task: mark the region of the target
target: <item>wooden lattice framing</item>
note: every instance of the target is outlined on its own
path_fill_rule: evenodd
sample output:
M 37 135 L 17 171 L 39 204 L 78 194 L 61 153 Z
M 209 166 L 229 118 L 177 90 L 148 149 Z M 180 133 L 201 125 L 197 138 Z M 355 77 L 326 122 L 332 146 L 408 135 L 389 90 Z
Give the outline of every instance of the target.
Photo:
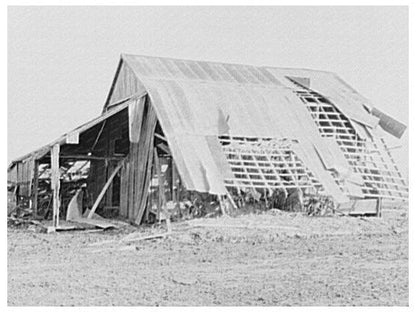
M 383 139 L 378 137 L 371 139 L 363 138 L 358 135 L 348 118 L 339 111 L 327 98 L 316 92 L 301 85 L 292 79 L 288 78 L 294 85 L 294 91 L 306 106 L 318 127 L 320 133 L 322 137 L 333 137 L 337 142 L 345 158 L 354 172 L 360 174 L 365 184 L 361 188 L 365 196 L 370 197 L 398 199 L 408 198 L 408 188 Z M 343 183 L 338 178 L 334 178 L 343 190 L 344 188 Z
M 256 138 L 242 137 L 220 136 L 219 139 L 224 153 L 231 168 L 234 178 L 225 180 L 225 185 L 230 187 L 264 189 L 270 190 L 279 189 L 291 189 L 295 188 L 308 189 L 314 192 L 322 190 L 322 185 L 313 175 L 311 171 L 307 168 L 292 149 L 290 140 L 269 138 Z

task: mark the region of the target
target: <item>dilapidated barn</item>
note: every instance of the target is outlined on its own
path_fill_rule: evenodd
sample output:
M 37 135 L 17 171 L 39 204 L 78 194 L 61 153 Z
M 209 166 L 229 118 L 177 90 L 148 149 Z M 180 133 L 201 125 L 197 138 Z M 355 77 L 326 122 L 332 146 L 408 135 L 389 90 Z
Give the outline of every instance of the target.
M 63 213 L 74 190 L 82 188 L 87 195 L 82 202 L 83 210 L 90 208 L 89 217 L 96 211 L 112 213 L 137 224 L 149 219 L 155 209 L 157 216 L 169 200 L 180 207 L 180 201 L 189 200 L 189 194 L 197 193 L 215 197 L 225 213 L 228 206 L 238 209 L 241 205 L 241 194 L 251 193 L 257 201 L 271 202 L 277 193 L 285 202 L 295 190 L 304 196 L 324 196 L 331 199 L 335 206 L 352 208 L 357 202 L 370 202 L 379 207 L 381 199 L 407 199 L 408 188 L 383 138 L 383 131 L 400 138 L 406 128 L 403 124 L 384 114 L 335 74 L 316 70 L 263 67 L 129 55 L 122 54 L 101 116 L 77 128 L 44 147 L 13 161 L 9 167 L 9 180 L 17 185 L 17 197 L 26 200 L 36 215 L 42 209 L 53 212 L 54 221 L 64 217 Z M 40 183 L 47 183 L 52 195 L 40 200 Z

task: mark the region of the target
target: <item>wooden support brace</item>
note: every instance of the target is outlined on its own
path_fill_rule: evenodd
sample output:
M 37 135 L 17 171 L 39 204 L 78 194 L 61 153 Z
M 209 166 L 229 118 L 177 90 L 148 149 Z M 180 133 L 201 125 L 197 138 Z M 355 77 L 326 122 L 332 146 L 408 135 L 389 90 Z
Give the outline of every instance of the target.
M 218 200 L 219 202 L 222 215 L 227 215 L 225 208 L 225 204 L 223 199 L 222 196 L 223 195 L 218 195 Z
M 238 207 L 230 193 L 229 194 L 228 190 L 226 196 L 235 210 L 239 209 L 238 208 Z
M 33 185 L 32 200 L 32 204 L 33 214 L 36 218 L 38 214 L 38 194 L 39 174 L 39 161 L 37 160 L 35 160 L 34 165 L 34 170 Z
M 177 181 L 178 177 L 177 169 L 174 160 L 172 156 L 171 160 L 172 178 L 172 200 L 175 205 L 175 206 L 178 211 L 178 215 L 180 219 L 181 217 L 181 213 L 179 200 L 179 189 Z
M 121 161 L 120 161 L 115 169 L 104 186 L 97 198 L 87 217 L 89 219 L 91 219 L 96 210 L 98 206 L 105 194 L 108 188 L 111 184 L 118 171 L 120 170 L 124 163 L 124 160 L 123 160 Z
M 167 142 L 167 139 L 161 135 L 155 132 L 154 135 L 158 138 L 166 142 Z
M 171 153 L 169 149 L 168 145 L 164 144 L 165 143 L 161 143 L 156 146 L 159 148 L 167 154 L 170 155 Z

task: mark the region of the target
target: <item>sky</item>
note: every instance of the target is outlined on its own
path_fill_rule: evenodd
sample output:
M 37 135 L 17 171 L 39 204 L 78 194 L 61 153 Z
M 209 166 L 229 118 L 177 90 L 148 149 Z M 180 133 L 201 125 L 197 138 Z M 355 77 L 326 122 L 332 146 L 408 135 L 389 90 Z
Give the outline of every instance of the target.
M 9 7 L 8 12 L 8 162 L 50 142 L 65 133 L 100 114 L 112 82 L 121 53 L 270 66 L 308 68 L 335 72 L 379 108 L 409 126 L 408 101 L 408 7 L 162 7 L 47 7 Z M 408 169 L 408 131 L 401 140 L 387 136 L 389 146 L 402 146 L 392 151 L 405 175 Z

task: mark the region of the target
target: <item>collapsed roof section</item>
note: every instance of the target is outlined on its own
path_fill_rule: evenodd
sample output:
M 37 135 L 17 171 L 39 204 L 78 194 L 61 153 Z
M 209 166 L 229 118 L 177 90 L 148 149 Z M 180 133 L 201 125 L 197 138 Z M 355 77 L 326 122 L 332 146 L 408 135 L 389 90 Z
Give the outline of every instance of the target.
M 183 181 L 187 189 L 224 195 L 227 185 L 270 188 L 293 187 L 303 177 L 309 177 L 311 185 L 318 184 L 338 202 L 345 202 L 350 197 L 361 198 L 369 196 L 398 198 L 407 196 L 407 187 L 386 147 L 377 134 L 380 121 L 380 114 L 372 114 L 375 110 L 365 98 L 334 74 L 320 71 L 275 68 L 170 59 L 131 55 L 122 55 L 113 84 L 104 108 L 105 113 L 118 107 L 116 103 L 133 95 L 147 92 L 163 130 Z M 304 104 L 308 99 L 300 94 L 299 88 L 312 92 L 322 99 L 320 107 L 327 119 L 337 118 L 346 120 L 317 121 L 323 115 Z M 350 141 L 356 139 L 375 144 L 372 148 L 380 155 L 381 160 L 365 161 L 373 151 L 366 146 L 354 147 L 352 152 L 356 162 L 362 160 L 360 165 L 353 163 L 347 154 L 351 151 Z M 285 146 L 289 154 L 272 155 L 280 149 L 270 149 L 270 141 L 276 144 L 282 140 L 291 143 Z M 400 123 L 388 116 L 391 127 L 382 128 L 399 137 L 404 128 L 389 131 Z M 335 133 L 334 135 L 323 135 L 324 128 Z M 228 143 L 224 143 L 223 137 L 232 138 Z M 290 166 L 302 166 L 300 172 Z

